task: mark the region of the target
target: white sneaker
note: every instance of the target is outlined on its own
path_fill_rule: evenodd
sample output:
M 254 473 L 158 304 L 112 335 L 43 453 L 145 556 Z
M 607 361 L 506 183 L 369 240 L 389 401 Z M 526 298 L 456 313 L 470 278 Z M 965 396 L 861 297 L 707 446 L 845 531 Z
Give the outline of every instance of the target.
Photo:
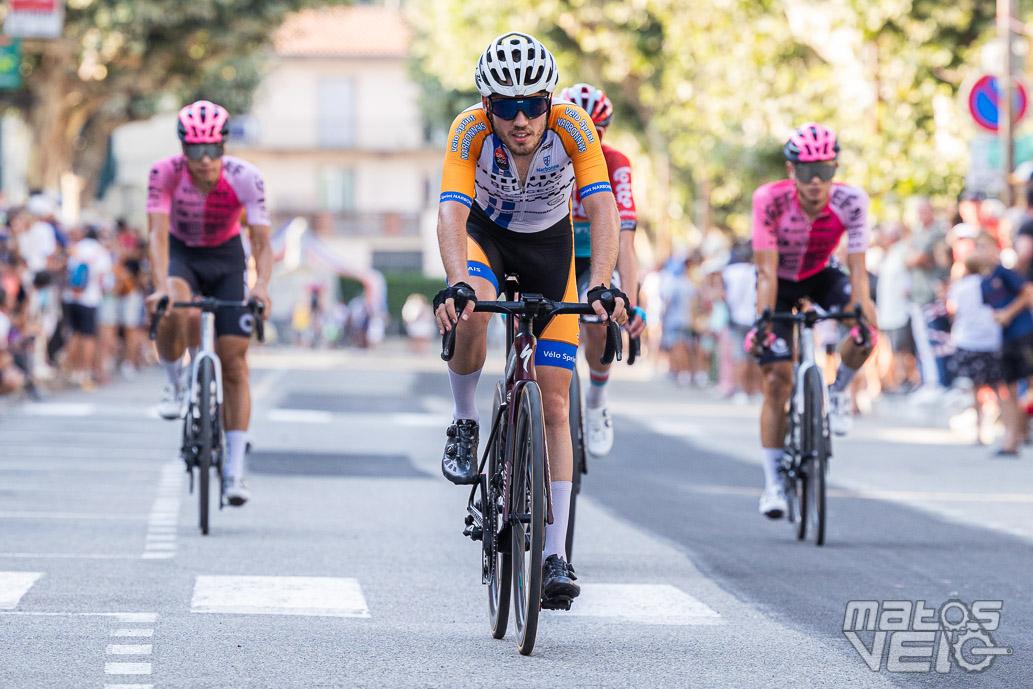
M 224 486 L 223 490 L 229 505 L 236 507 L 244 505 L 251 497 L 247 482 L 242 478 L 232 477 L 228 476 L 224 478 Z
M 604 457 L 611 451 L 614 440 L 613 427 L 607 407 L 594 408 L 586 407 L 586 441 L 588 453 L 596 457 Z
M 837 392 L 829 388 L 829 403 L 830 407 L 828 411 L 829 425 L 832 432 L 840 436 L 846 435 L 852 428 L 853 422 L 850 396 L 848 391 L 843 391 Z
M 159 414 L 163 419 L 171 420 L 179 418 L 182 414 L 182 410 L 185 393 L 185 389 L 181 386 L 169 383 L 164 387 L 162 399 L 158 407 Z
M 782 486 L 770 486 L 765 489 L 760 499 L 759 506 L 760 513 L 771 519 L 781 519 L 788 509 L 787 500 Z

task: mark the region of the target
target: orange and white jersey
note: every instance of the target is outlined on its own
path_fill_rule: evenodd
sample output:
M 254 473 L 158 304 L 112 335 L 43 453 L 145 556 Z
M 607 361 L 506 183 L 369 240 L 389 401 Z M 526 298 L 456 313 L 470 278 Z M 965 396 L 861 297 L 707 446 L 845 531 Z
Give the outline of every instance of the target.
M 490 121 L 480 104 L 468 108 L 457 117 L 450 130 L 449 148 L 445 157 L 440 201 L 457 201 L 469 206 L 475 202 L 499 226 L 514 232 L 532 233 L 544 230 L 556 224 L 569 214 L 572 188 L 576 182 L 581 199 L 600 192 L 612 193 L 607 166 L 595 127 L 589 116 L 578 106 L 562 101 L 553 101 L 543 141 L 535 153 L 524 181 L 518 178 L 511 154 L 492 129 Z

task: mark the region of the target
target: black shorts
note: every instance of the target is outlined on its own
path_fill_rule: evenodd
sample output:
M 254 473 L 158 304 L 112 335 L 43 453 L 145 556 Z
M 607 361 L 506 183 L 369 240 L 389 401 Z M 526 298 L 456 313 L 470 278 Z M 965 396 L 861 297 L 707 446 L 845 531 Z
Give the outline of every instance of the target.
M 978 387 L 986 385 L 995 386 L 1004 380 L 1001 362 L 1001 354 L 997 351 L 973 351 L 958 348 L 946 362 L 947 369 L 955 379 L 964 378 L 971 380 L 974 385 Z
M 1033 377 L 1033 333 L 1010 340 L 1005 340 L 1002 345 L 1001 352 L 1001 369 L 1005 382 L 1010 383 Z
M 521 291 L 525 293 L 538 293 L 551 300 L 574 302 L 578 300 L 574 270 L 573 243 L 573 229 L 569 216 L 547 229 L 532 233 L 514 232 L 503 228 L 492 221 L 478 205 L 473 203 L 467 225 L 468 270 L 471 276 L 484 278 L 492 283 L 498 293 L 503 286 L 506 274 L 516 273 L 519 277 Z M 572 369 L 576 361 L 579 331 L 578 315 L 560 315 L 548 321 L 536 321 L 534 333 L 539 340 L 534 364 Z
M 239 235 L 218 246 L 210 247 L 190 247 L 170 234 L 169 239 L 169 277 L 177 277 L 186 281 L 195 295 L 213 297 L 220 300 L 244 302 L 247 296 L 246 273 L 246 258 L 242 241 Z M 219 309 L 215 315 L 215 330 L 217 335 L 231 335 L 250 337 L 253 327 L 253 317 L 244 305 L 239 308 Z
M 74 333 L 89 336 L 97 336 L 97 307 L 90 307 L 74 302 L 65 302 L 65 314 L 68 326 Z
M 790 311 L 802 299 L 807 299 L 817 304 L 827 312 L 838 312 L 850 303 L 852 290 L 849 276 L 837 268 L 827 267 L 816 274 L 797 282 L 782 279 L 778 279 L 775 311 L 782 312 Z M 792 361 L 792 323 L 776 322 L 771 326 L 776 342 L 758 358 L 761 365 L 782 361 Z

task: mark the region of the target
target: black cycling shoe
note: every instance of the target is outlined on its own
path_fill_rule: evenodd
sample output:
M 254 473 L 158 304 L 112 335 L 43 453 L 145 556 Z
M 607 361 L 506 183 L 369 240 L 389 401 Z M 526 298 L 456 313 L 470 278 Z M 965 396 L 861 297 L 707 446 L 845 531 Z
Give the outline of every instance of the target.
M 448 480 L 457 485 L 472 484 L 476 483 L 478 479 L 477 466 L 477 450 L 479 438 L 479 426 L 477 421 L 466 419 L 459 419 L 449 426 L 446 432 L 447 438 L 442 460 L 442 473 Z
M 573 599 L 580 594 L 580 587 L 576 582 L 577 578 L 571 565 L 558 555 L 554 554 L 549 556 L 543 565 L 542 608 L 569 610 Z

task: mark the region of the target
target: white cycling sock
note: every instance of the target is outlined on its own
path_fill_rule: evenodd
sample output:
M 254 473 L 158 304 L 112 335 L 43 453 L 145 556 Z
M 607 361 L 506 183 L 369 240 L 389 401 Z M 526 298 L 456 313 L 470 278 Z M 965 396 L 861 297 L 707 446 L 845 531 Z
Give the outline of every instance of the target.
M 242 478 L 244 473 L 245 456 L 247 443 L 247 431 L 238 431 L 226 431 L 225 434 L 227 447 L 225 457 L 224 476 L 231 478 Z
M 830 388 L 833 392 L 841 392 L 845 390 L 854 377 L 858 370 L 850 368 L 846 364 L 841 362 L 838 367 L 836 377 Z
M 784 453 L 784 448 L 762 448 L 763 456 L 762 464 L 764 472 L 765 482 L 765 488 L 782 485 L 781 479 L 779 475 L 779 471 Z
M 546 543 L 543 557 L 547 558 L 551 555 L 556 554 L 566 560 L 566 542 L 572 485 L 572 481 L 551 481 L 553 516 L 554 520 L 552 524 L 546 524 Z
M 192 363 L 196 361 L 199 350 L 199 347 L 188 347 L 188 351 L 190 354 L 190 362 Z
M 462 375 L 454 373 L 449 367 L 448 374 L 454 402 L 454 412 L 453 416 L 454 420 L 465 419 L 479 420 L 476 404 L 476 390 L 481 371 L 480 369 L 471 373 Z
M 606 390 L 609 377 L 609 368 L 603 371 L 599 371 L 590 368 L 590 384 L 586 394 L 586 405 L 588 408 L 597 409 L 606 405 L 607 397 Z
M 174 362 L 170 362 L 163 360 L 161 362 L 166 372 L 169 383 L 177 386 L 181 384 L 182 362 L 182 357 Z

